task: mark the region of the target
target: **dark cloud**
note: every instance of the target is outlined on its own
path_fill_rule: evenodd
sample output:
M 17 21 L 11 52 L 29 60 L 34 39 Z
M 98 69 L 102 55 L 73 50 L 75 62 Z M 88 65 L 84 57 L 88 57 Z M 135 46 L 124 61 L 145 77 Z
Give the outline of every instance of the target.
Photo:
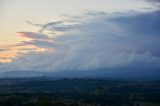
M 38 39 L 42 40 L 49 39 L 48 36 L 45 35 L 40 33 L 28 32 L 17 32 L 21 37 L 34 39 Z
M 136 15 L 127 16 L 123 16 L 112 18 L 110 20 L 115 23 L 120 25 L 122 27 L 126 29 L 127 29 L 128 33 L 128 34 L 136 36 L 160 36 L 160 29 L 159 31 L 160 25 L 160 11 L 153 11 L 155 12 L 144 13 L 140 13 Z
M 101 69 L 108 68 L 112 69 L 123 68 L 133 68 L 136 70 L 142 70 L 160 68 L 160 51 L 159 44 L 160 46 L 159 15 L 159 11 L 153 11 L 155 12 L 137 13 L 132 14 L 124 13 L 119 15 L 115 14 L 104 14 L 102 15 L 98 13 L 93 15 L 94 19 L 83 21 L 83 20 L 76 22 L 80 24 L 76 25 L 71 22 L 66 24 L 61 22 L 53 23 L 48 23 L 41 26 L 42 30 L 49 30 L 53 32 L 58 31 L 64 33 L 63 35 L 55 36 L 52 38 L 46 38 L 46 35 L 42 33 L 36 33 L 36 35 L 31 33 L 25 33 L 28 37 L 33 39 L 31 41 L 21 42 L 26 45 L 34 45 L 39 47 L 50 48 L 54 51 L 47 51 L 43 53 L 31 53 L 21 56 L 15 60 L 6 67 L 12 67 L 9 69 L 16 70 L 16 69 L 23 70 L 51 71 L 74 70 L 82 70 Z M 3 66 L 1 69 L 5 69 Z M 41 37 L 44 36 L 45 38 Z
M 33 40 L 31 41 L 25 41 L 19 44 L 20 45 L 31 45 L 43 48 L 54 48 L 56 45 L 56 43 L 48 41 L 47 41 Z
M 156 55 L 158 55 L 160 51 L 160 48 L 156 45 L 159 45 L 160 37 L 160 29 L 159 31 L 160 25 L 160 12 L 159 10 L 157 11 L 145 13 L 139 13 L 135 15 L 127 16 L 122 16 L 109 19 L 111 21 L 121 27 L 125 29 L 126 31 L 125 35 L 128 35 L 129 37 L 128 39 L 131 43 L 135 44 L 136 42 L 137 46 L 139 43 L 139 49 L 140 47 L 142 51 L 143 50 L 149 51 Z
M 79 26 L 76 24 L 66 24 L 65 22 L 65 24 L 62 22 L 51 22 L 49 23 L 48 23 L 42 26 L 42 29 L 41 27 L 40 32 L 43 32 L 44 30 L 57 31 L 68 31 L 73 29 L 77 27 L 75 26 Z
M 24 41 L 18 44 L 12 46 L 24 46 L 31 45 L 43 48 L 53 48 L 56 43 L 52 40 L 54 39 L 50 39 L 47 35 L 39 33 L 29 32 L 18 32 L 18 34 L 22 37 L 26 38 L 30 38 L 33 40 L 28 41 Z
M 57 21 L 53 22 L 49 22 L 45 24 L 35 24 L 27 20 L 26 22 L 29 24 L 36 26 L 39 26 L 40 28 L 39 32 L 42 33 L 46 30 L 50 30 L 51 31 L 54 33 L 56 33 L 53 31 L 67 31 L 71 29 L 75 28 L 76 25 L 78 25 L 73 23 L 71 24 L 72 21 L 70 20 L 71 21 L 68 20 L 67 22 L 67 20 Z M 66 24 L 68 21 L 70 21 L 69 22 L 69 23 L 70 24 Z

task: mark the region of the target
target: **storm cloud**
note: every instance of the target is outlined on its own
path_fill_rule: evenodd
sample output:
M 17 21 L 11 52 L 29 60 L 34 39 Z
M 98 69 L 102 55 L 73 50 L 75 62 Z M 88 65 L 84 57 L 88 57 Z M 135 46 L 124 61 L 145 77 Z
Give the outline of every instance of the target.
M 22 55 L 15 59 L 11 63 L 0 66 L 1 69 L 11 71 L 11 70 L 38 71 L 54 71 L 77 70 L 87 70 L 107 68 L 113 69 L 118 68 L 133 68 L 137 70 L 154 69 L 159 69 L 160 67 L 160 31 L 160 21 L 159 23 L 160 15 L 160 11 L 154 11 L 150 12 L 139 12 L 132 14 L 125 13 L 111 14 L 104 14 L 94 13 L 93 18 L 89 20 L 80 20 L 76 23 L 80 24 L 66 24 L 61 22 L 47 23 L 41 26 L 40 33 L 35 34 L 31 32 L 23 32 L 27 38 L 28 37 L 33 39 L 27 42 L 21 42 L 23 43 L 40 47 L 49 48 L 50 50 L 43 52 L 39 53 L 35 53 L 31 52 L 25 55 Z M 49 38 L 42 32 L 49 29 L 51 32 L 59 31 L 63 33 L 55 37 L 54 35 Z

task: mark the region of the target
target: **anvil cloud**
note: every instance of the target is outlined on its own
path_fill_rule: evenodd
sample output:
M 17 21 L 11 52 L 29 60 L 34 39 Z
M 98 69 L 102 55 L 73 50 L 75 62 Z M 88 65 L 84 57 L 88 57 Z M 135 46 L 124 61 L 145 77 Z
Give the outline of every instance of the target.
M 94 15 L 90 13 L 83 15 L 91 18 L 76 19 L 73 17 L 67 22 L 63 21 L 55 22 L 50 22 L 43 25 L 35 24 L 29 22 L 30 24 L 39 26 L 40 28 L 39 33 L 29 32 L 19 32 L 20 36 L 33 39 L 33 40 L 21 42 L 23 44 L 27 45 L 31 45 L 48 49 L 47 51 L 38 53 L 31 52 L 27 54 L 18 57 L 8 64 L 1 64 L 0 67 L 1 70 L 10 71 L 16 70 L 27 71 L 56 71 L 79 70 L 107 69 L 128 68 L 132 68 L 137 70 L 160 69 L 160 32 L 160 23 L 159 21 L 160 17 L 160 13 L 157 9 L 156 11 L 142 12 L 136 12 L 130 13 L 126 12 L 122 13 L 108 14 L 104 12 L 101 14 L 95 12 Z

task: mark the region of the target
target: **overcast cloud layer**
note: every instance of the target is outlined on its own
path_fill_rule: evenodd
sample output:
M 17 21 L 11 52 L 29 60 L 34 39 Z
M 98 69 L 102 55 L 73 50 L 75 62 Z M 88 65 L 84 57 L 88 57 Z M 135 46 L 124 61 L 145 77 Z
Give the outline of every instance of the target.
M 0 70 L 9 71 L 15 71 L 19 70 L 24 71 L 47 71 L 82 70 L 91 70 L 108 68 L 112 69 L 121 68 L 133 68 L 137 70 L 160 69 L 160 29 L 160 11 L 156 11 L 148 12 L 137 12 L 129 13 L 129 12 L 110 14 L 103 12 L 88 13 L 81 16 L 81 19 L 73 17 L 68 21 L 64 20 L 56 22 L 50 22 L 43 25 L 39 24 L 33 24 L 32 22 L 26 21 L 30 24 L 40 27 L 39 33 L 31 32 L 19 32 L 18 34 L 22 37 L 33 39 L 30 41 L 26 41 L 16 45 L 33 45 L 39 47 L 49 49 L 45 52 L 35 53 L 30 53 L 23 55 L 23 54 L 8 64 L 0 64 Z

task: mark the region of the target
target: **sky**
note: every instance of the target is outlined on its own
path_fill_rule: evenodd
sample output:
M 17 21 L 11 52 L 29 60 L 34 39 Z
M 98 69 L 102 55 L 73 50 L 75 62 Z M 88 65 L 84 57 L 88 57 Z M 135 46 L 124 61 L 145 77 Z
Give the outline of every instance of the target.
M 116 68 L 133 68 L 139 70 L 156 69 L 160 69 L 160 29 L 160 24 L 159 20 L 160 16 L 160 0 L 95 0 L 24 0 L 0 0 L 0 14 L 1 12 L 0 21 L 0 73 L 11 71 L 46 71 L 85 70 L 89 70 L 107 68 L 113 69 Z

